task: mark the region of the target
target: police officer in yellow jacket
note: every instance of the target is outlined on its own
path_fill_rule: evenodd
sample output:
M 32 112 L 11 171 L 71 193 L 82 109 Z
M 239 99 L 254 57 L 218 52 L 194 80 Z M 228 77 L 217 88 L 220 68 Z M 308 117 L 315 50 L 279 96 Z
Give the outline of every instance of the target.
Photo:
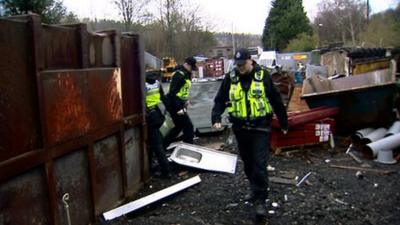
M 158 106 L 161 101 L 165 102 L 165 98 L 163 90 L 161 84 L 158 79 L 159 74 L 152 72 L 146 72 L 146 81 L 145 85 L 146 95 L 146 116 L 148 136 L 149 160 L 149 165 L 152 165 L 153 154 L 155 154 L 157 158 L 161 171 L 160 170 L 162 177 L 166 178 L 170 177 L 170 170 L 169 163 L 165 154 L 162 135 L 160 131 L 160 128 L 164 122 L 165 118 Z
M 235 68 L 226 75 L 214 100 L 214 106 L 212 110 L 212 123 L 214 128 L 221 129 L 221 115 L 228 107 L 229 118 L 232 123 L 232 129 L 237 140 L 240 156 L 243 161 L 245 174 L 249 181 L 252 193 L 245 196 L 246 200 L 254 201 L 255 211 L 258 216 L 262 216 L 266 214 L 266 210 L 265 201 L 268 196 L 267 187 L 268 189 L 267 161 L 269 156 L 271 124 L 273 112 L 277 115 L 282 130 L 286 135 L 287 129 L 287 114 L 279 93 L 274 86 L 268 72 L 251 59 L 251 55 L 247 49 L 240 49 L 234 54 Z
M 167 95 L 167 102 L 166 107 L 170 114 L 175 126 L 166 136 L 164 140 L 164 146 L 168 147 L 170 143 L 172 143 L 178 134 L 182 131 L 183 133 L 183 141 L 187 143 L 193 143 L 194 133 L 194 128 L 192 123 L 187 113 L 187 109 L 188 105 L 191 83 L 192 71 L 197 71 L 196 60 L 194 57 L 187 57 L 183 65 L 178 65 L 174 70 L 171 82 L 169 88 L 169 92 Z

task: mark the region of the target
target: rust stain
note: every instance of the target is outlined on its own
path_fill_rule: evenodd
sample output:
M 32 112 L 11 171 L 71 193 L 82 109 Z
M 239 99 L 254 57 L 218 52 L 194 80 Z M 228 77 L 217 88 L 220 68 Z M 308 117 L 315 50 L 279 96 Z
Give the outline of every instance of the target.
M 82 87 L 78 87 L 75 79 L 71 74 L 67 73 L 68 74 L 57 74 L 56 86 L 53 93 L 46 93 L 55 95 L 57 97 L 50 104 L 51 109 L 49 109 L 48 118 L 48 128 L 49 142 L 53 143 L 64 140 L 67 136 L 79 136 L 85 134 L 91 128 L 91 122 L 88 113 L 87 102 L 86 104 Z
M 121 94 L 119 90 L 118 86 L 120 86 L 120 76 L 116 69 L 111 70 L 106 70 L 94 71 L 89 74 L 89 79 L 90 99 L 91 107 L 96 111 L 96 115 L 92 119 L 96 121 L 95 123 L 95 127 L 101 126 L 105 126 L 118 121 L 122 119 L 122 103 Z

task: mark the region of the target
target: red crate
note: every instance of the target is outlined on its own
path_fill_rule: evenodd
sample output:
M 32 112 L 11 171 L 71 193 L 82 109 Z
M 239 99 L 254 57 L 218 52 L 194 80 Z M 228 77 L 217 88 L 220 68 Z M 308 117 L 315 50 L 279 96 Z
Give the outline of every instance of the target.
M 335 130 L 335 120 L 330 118 L 326 118 L 318 121 L 314 121 L 299 125 L 291 127 L 286 135 L 283 134 L 279 128 L 273 128 L 271 136 L 271 149 L 274 153 L 278 148 L 283 148 L 300 146 L 321 143 L 329 141 L 329 137 L 331 133 L 333 134 Z

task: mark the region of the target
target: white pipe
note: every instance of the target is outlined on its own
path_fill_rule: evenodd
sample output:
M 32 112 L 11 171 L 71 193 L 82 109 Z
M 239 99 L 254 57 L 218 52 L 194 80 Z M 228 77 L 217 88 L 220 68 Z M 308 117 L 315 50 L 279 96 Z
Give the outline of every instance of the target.
M 387 132 L 387 129 L 385 128 L 379 128 L 375 130 L 369 134 L 364 137 L 364 138 L 362 139 L 368 143 L 374 142 L 379 140 L 380 139 L 384 137 Z
M 388 133 L 384 136 L 388 136 L 398 133 L 400 133 L 400 121 L 395 121 L 392 125 L 387 132 Z
M 368 144 L 366 146 L 371 152 L 374 157 L 377 155 L 378 151 L 385 150 L 390 150 L 395 149 L 398 147 L 400 147 L 400 133 L 398 133 L 390 136 Z
M 375 130 L 372 128 L 366 128 L 356 131 L 356 135 L 359 135 L 361 138 L 373 132 Z
M 355 140 L 355 142 L 359 141 L 367 135 L 373 132 L 375 130 L 372 128 L 365 128 L 360 130 L 359 130 L 354 133 L 352 137 L 352 141 L 354 142 Z

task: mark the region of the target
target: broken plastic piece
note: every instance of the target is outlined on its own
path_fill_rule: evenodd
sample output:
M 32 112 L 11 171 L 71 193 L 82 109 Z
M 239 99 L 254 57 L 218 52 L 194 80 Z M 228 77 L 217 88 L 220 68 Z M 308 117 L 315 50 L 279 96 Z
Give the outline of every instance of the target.
M 105 220 L 111 220 L 126 214 L 143 207 L 147 205 L 157 201 L 168 196 L 176 193 L 189 187 L 201 182 L 201 180 L 199 176 L 194 176 L 196 177 L 191 178 L 179 183 L 172 186 L 164 189 L 152 194 L 139 199 L 121 206 L 114 209 L 106 212 L 102 215 Z

